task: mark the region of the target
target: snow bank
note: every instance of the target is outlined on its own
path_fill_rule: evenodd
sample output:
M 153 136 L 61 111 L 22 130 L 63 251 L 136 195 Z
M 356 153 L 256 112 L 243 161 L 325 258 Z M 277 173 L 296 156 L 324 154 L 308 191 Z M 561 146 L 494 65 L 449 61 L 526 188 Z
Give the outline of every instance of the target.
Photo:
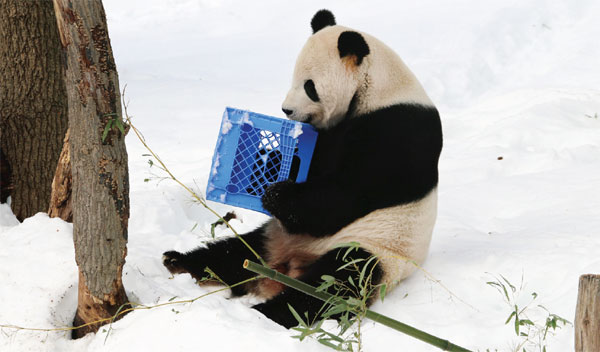
M 49 219 L 45 213 L 39 213 L 20 224 L 15 225 L 13 221 L 5 221 L 11 215 L 9 207 L 2 205 L 0 209 L 0 244 L 0 323 L 27 327 L 56 328 L 70 325 L 75 313 L 77 298 L 77 268 L 75 264 L 71 225 L 58 219 Z M 27 331 L 19 331 L 2 329 L 0 336 L 0 351 L 54 351 L 53 344 L 66 338 L 66 333 L 43 333 Z

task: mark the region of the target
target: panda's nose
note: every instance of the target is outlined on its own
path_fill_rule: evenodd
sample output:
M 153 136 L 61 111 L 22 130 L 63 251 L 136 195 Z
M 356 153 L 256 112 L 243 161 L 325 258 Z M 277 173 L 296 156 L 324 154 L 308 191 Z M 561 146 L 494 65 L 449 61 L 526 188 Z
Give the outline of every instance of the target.
M 293 114 L 293 110 L 289 110 L 289 109 L 282 108 L 282 111 L 288 116 L 292 115 Z

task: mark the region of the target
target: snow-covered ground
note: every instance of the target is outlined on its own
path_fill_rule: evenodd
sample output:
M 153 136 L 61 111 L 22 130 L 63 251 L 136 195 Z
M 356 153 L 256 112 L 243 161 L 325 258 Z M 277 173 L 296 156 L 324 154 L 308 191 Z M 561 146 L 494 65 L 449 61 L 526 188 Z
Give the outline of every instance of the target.
M 485 283 L 502 275 L 521 288 L 520 307 L 529 302 L 532 291 L 538 294 L 535 304 L 573 321 L 579 274 L 600 272 L 600 116 L 600 75 L 600 2 L 594 0 L 568 1 L 432 1 L 407 2 L 309 1 L 300 2 L 224 0 L 104 0 L 121 85 L 127 84 L 129 111 L 148 142 L 182 181 L 204 190 L 222 111 L 228 105 L 279 116 L 296 56 L 310 32 L 309 22 L 316 9 L 331 8 L 340 23 L 373 34 L 395 49 L 419 77 L 442 115 L 445 143 L 440 163 L 439 214 L 429 257 L 423 268 L 437 281 L 419 271 L 372 309 L 473 350 L 510 351 L 519 341 L 512 326 L 503 324 L 511 311 L 498 292 Z M 107 339 L 105 331 L 73 342 L 66 332 L 41 332 L 0 328 L 0 351 L 313 351 L 330 350 L 313 340 L 298 342 L 289 332 L 249 308 L 253 298 L 228 300 L 223 292 L 186 304 L 133 312 L 114 325 Z M 127 142 L 130 162 L 131 206 L 128 253 L 123 280 L 130 300 L 147 305 L 200 296 L 210 289 L 197 287 L 188 274 L 171 278 L 160 262 L 161 253 L 168 249 L 187 250 L 209 239 L 211 216 L 171 182 L 143 182 L 155 170 L 149 167 L 141 145 L 130 132 Z M 58 328 L 70 325 L 76 305 L 77 281 L 71 225 L 39 213 L 19 224 L 7 205 L 0 205 L 0 324 L 36 328 Z M 434 351 L 433 347 L 369 321 L 363 329 L 364 351 Z M 548 339 L 548 351 L 560 352 L 573 350 L 573 327 L 567 326 Z M 266 219 L 256 212 L 239 210 L 242 220 L 231 222 L 242 233 Z M 212 204 L 222 214 L 231 208 Z

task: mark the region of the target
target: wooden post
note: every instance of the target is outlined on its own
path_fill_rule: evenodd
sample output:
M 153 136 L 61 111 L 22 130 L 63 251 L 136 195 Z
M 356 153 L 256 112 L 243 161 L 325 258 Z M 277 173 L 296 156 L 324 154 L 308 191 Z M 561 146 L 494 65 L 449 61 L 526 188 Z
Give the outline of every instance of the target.
M 600 275 L 587 274 L 580 276 L 579 283 L 578 296 L 575 319 L 575 352 L 595 352 L 600 351 Z

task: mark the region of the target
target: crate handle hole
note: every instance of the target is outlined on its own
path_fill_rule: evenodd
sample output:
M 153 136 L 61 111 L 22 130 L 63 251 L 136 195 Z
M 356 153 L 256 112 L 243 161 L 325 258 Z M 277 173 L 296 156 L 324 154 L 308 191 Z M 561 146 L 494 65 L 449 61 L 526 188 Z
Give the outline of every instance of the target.
M 231 193 L 238 193 L 239 189 L 237 188 L 239 187 L 233 184 L 230 184 L 226 186 L 226 190 Z

